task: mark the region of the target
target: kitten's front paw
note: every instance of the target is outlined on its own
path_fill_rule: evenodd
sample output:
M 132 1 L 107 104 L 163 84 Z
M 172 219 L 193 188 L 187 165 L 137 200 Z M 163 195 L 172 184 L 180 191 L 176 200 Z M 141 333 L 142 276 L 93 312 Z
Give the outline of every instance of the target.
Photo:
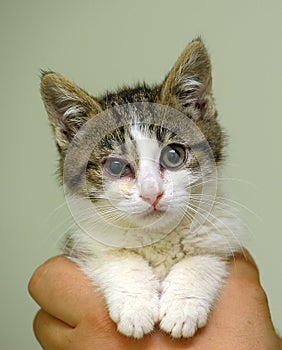
M 179 297 L 173 293 L 165 293 L 162 297 L 160 301 L 160 328 L 167 333 L 169 333 L 172 337 L 177 338 L 186 337 L 184 338 L 192 337 L 195 333 L 197 329 L 202 327 L 206 325 L 210 308 L 209 302 L 199 299 L 195 298 L 191 298 Z
M 128 296 L 123 296 L 115 300 L 115 302 L 111 305 L 109 305 L 109 310 L 110 316 L 115 323 L 116 321 L 118 331 L 124 335 L 136 338 L 142 338 L 146 334 L 151 332 L 154 328 L 155 323 L 158 321 L 159 311 L 159 300 L 157 294 L 152 297 L 148 299 L 143 296 L 134 296 L 136 297 Z

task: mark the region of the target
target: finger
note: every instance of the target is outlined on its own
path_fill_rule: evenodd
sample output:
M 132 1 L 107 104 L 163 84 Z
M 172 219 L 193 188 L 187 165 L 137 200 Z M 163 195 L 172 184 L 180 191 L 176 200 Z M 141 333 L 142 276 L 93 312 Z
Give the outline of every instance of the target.
M 35 317 L 33 326 L 34 328 L 34 333 L 38 341 L 42 347 L 46 350 L 57 350 L 69 349 L 72 341 L 71 338 L 73 328 L 69 326 L 61 321 L 48 314 L 48 313 L 41 309 L 38 312 Z
M 87 313 L 93 317 L 105 317 L 105 309 L 103 299 L 93 286 L 89 280 L 73 262 L 62 256 L 58 256 L 47 261 L 36 270 L 29 284 L 29 291 L 34 300 L 47 312 L 51 315 L 61 320 L 67 324 L 74 327 L 79 323 L 81 319 L 87 317 Z

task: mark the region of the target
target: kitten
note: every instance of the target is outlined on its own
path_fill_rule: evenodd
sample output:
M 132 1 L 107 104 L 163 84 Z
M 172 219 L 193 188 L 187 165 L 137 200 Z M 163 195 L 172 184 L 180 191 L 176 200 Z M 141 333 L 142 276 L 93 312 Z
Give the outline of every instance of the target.
M 196 39 L 187 46 L 162 84 L 152 87 L 142 84 L 132 88 L 127 87 L 99 98 L 94 98 L 62 76 L 53 72 L 43 72 L 41 84 L 42 97 L 51 122 L 60 156 L 60 176 L 64 186 L 67 200 L 78 227 L 66 237 L 63 250 L 66 256 L 74 260 L 103 294 L 111 318 L 117 325 L 118 331 L 125 335 L 139 338 L 153 330 L 155 324 L 175 338 L 193 336 L 197 329 L 205 325 L 227 274 L 227 259 L 241 249 L 238 225 L 233 213 L 224 206 L 216 181 L 217 171 L 223 157 L 224 135 L 218 121 L 212 91 L 211 63 L 205 47 L 200 39 Z

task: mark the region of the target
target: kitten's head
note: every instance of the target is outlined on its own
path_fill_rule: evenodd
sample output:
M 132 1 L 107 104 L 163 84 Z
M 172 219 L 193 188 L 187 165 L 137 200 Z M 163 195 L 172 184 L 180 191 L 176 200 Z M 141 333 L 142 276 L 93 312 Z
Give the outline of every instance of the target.
M 199 212 L 198 208 L 205 184 L 213 183 L 215 172 L 214 165 L 219 163 L 222 158 L 223 136 L 222 131 L 217 121 L 212 91 L 211 65 L 208 54 L 201 40 L 197 39 L 188 45 L 162 84 L 151 88 L 144 84 L 131 88 L 125 88 L 114 93 L 108 93 L 100 98 L 93 97 L 60 75 L 52 72 L 45 72 L 42 76 L 41 89 L 42 97 L 52 125 L 60 155 L 60 175 L 73 198 L 89 198 L 96 211 L 94 223 L 100 223 L 96 216 L 102 217 L 104 221 L 129 229 L 143 228 L 151 232 L 168 232 L 184 218 L 189 221 Z M 89 211 L 83 209 L 82 218 L 91 215 Z

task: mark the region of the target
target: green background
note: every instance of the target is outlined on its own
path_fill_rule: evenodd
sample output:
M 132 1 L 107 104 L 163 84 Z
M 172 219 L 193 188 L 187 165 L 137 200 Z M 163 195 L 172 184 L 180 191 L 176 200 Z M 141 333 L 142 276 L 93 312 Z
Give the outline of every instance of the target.
M 213 64 L 214 88 L 220 119 L 229 136 L 228 158 L 223 181 L 233 200 L 241 204 L 241 215 L 246 224 L 246 241 L 260 268 L 262 283 L 268 295 L 275 327 L 282 332 L 281 224 L 282 172 L 281 146 L 282 40 L 282 0 L 254 1 L 243 0 L 151 1 L 147 0 L 137 1 L 85 1 L 1 0 L 0 8 L 1 63 L 0 67 L 1 153 L 1 221 L 1 243 L 0 266 L 1 271 L 0 308 L 1 312 L 0 339 L 0 350 L 32 349 L 40 349 L 32 334 L 32 319 L 37 307 L 28 295 L 26 286 L 33 270 L 48 257 L 58 253 L 58 243 L 64 232 L 71 223 L 62 192 L 57 183 L 54 175 L 57 156 L 46 114 L 39 96 L 39 70 L 48 68 L 60 72 L 94 95 L 123 84 L 139 81 L 160 82 L 164 77 L 188 42 L 198 35 L 202 35 L 210 52 Z

